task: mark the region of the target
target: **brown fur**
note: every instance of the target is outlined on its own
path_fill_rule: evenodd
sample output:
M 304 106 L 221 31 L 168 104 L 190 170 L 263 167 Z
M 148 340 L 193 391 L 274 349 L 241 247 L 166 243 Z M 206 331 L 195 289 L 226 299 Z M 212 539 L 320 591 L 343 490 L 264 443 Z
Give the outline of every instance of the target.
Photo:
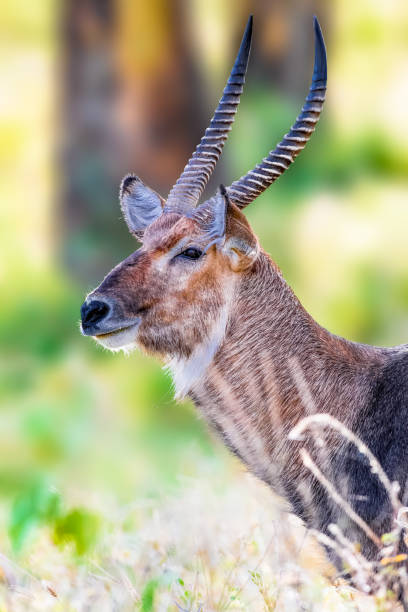
M 329 413 L 359 434 L 377 455 L 385 455 L 378 424 L 382 418 L 383 372 L 404 349 L 386 349 L 356 344 L 331 334 L 316 323 L 304 309 L 286 283 L 275 263 L 258 246 L 257 240 L 243 214 L 233 205 L 228 205 L 225 242 L 212 246 L 197 262 L 179 261 L 175 251 L 191 246 L 204 248 L 210 239 L 198 221 L 172 213 L 163 213 L 145 232 L 143 247 L 114 269 L 88 299 L 110 299 L 124 320 L 139 316 L 140 323 L 133 342 L 164 360 L 176 360 L 177 368 L 182 369 L 212 337 L 213 330 L 226 311 L 225 326 L 209 362 L 200 374 L 192 378 L 187 391 L 208 421 L 249 468 L 288 500 L 293 508 L 309 525 L 325 531 L 331 522 L 339 522 L 351 538 L 362 539 L 368 554 L 374 554 L 371 545 L 331 501 L 324 491 L 302 464 L 297 443 L 287 441 L 290 430 L 311 411 Z M 358 491 L 368 482 L 379 505 L 371 524 L 381 532 L 390 528 L 391 514 L 372 476 L 366 467 L 361 483 L 354 480 L 355 452 L 339 436 L 327 433 L 323 450 L 310 441 L 309 448 L 323 471 L 345 495 L 360 497 Z M 395 465 L 388 470 L 390 478 L 394 477 Z M 379 404 L 374 417 L 370 407 Z

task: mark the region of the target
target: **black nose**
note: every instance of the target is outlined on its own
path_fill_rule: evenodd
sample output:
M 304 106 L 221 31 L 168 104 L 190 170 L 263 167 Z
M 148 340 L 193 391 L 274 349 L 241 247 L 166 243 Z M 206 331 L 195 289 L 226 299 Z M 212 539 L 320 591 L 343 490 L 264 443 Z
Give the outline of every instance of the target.
M 88 303 L 85 301 L 81 308 L 81 314 L 82 326 L 84 331 L 89 331 L 93 329 L 96 329 L 96 325 L 102 321 L 107 316 L 110 311 L 110 306 L 106 302 L 98 300 L 93 300 Z

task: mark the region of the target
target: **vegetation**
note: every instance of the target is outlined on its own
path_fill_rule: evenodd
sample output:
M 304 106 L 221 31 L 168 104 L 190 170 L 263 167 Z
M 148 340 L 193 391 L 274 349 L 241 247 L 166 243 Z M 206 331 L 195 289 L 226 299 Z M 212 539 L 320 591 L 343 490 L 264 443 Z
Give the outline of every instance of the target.
M 291 610 L 389 610 L 396 604 L 385 577 L 374 595 L 362 595 L 334 576 L 312 534 L 306 534 L 297 520 L 283 511 L 278 500 L 226 453 L 189 404 L 174 404 L 170 382 L 157 363 L 142 355 L 109 355 L 78 333 L 79 308 L 84 294 L 98 279 L 84 281 L 61 265 L 61 221 L 54 156 L 56 90 L 55 73 L 57 7 L 53 2 L 32 3 L 20 0 L 0 9 L 2 82 L 5 86 L 0 108 L 0 158 L 5 171 L 1 174 L 0 275 L 0 611 L 156 610 L 160 611 Z M 326 114 L 307 151 L 281 180 L 247 211 L 264 247 L 272 254 L 307 309 L 330 330 L 356 340 L 389 345 L 408 341 L 407 125 L 400 69 L 408 56 L 406 4 L 368 0 L 358 3 L 333 1 L 329 96 Z M 275 91 L 255 85 L 246 94 L 226 152 L 226 176 L 238 176 L 268 150 L 296 114 L 298 104 Z M 383 574 L 392 573 L 398 563 L 390 555 Z M 87 245 L 75 245 L 85 259 Z M 194 3 L 205 14 L 207 3 Z

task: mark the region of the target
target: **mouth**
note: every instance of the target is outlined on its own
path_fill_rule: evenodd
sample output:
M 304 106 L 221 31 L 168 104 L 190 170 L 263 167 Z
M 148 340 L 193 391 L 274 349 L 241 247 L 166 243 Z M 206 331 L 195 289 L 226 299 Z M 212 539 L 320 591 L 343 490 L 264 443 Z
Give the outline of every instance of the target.
M 93 336 L 98 339 L 102 339 L 110 337 L 118 334 L 127 330 L 131 330 L 133 328 L 137 328 L 135 327 L 139 325 L 139 321 L 136 322 L 125 326 L 119 327 L 113 330 L 104 333 L 96 334 Z
M 139 316 L 133 319 L 121 321 L 110 321 L 93 324 L 85 324 L 82 322 L 80 327 L 82 335 L 91 336 L 95 338 L 106 338 L 110 336 L 116 335 L 136 327 L 140 324 L 141 320 Z
M 111 326 L 105 331 L 96 329 L 96 330 L 90 330 L 84 335 L 92 335 L 97 342 L 106 348 L 114 351 L 121 349 L 129 349 L 136 346 L 137 338 L 137 331 L 141 321 L 140 317 L 131 322 L 115 327 Z

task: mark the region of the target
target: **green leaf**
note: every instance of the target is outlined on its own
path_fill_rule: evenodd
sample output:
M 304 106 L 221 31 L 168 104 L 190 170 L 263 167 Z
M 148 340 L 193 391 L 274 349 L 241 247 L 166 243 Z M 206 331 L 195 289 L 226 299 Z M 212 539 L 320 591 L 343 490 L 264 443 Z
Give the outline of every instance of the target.
M 94 513 L 82 508 L 71 509 L 66 515 L 61 517 L 56 521 L 54 529 L 54 540 L 56 544 L 62 547 L 72 542 L 78 555 L 82 555 L 86 553 L 95 545 L 100 531 L 101 523 L 100 517 Z
M 142 601 L 141 612 L 151 612 L 154 610 L 154 606 L 155 594 L 159 584 L 159 581 L 156 579 L 150 579 L 145 586 L 142 594 L 141 601 Z
M 42 481 L 37 481 L 20 494 L 15 500 L 12 509 L 9 529 L 9 533 L 14 551 L 16 552 L 20 551 L 26 540 L 31 530 L 37 525 L 51 523 L 60 514 L 61 501 L 59 493 L 52 489 L 49 485 Z

